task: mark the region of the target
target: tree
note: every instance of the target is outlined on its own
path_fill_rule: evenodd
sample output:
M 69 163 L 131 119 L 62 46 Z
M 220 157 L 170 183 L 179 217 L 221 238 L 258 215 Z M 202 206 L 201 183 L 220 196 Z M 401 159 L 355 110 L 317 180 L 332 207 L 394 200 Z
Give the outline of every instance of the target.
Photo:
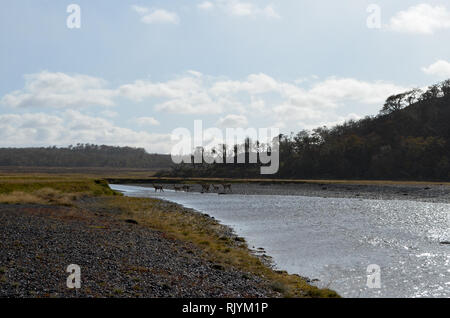
M 405 100 L 407 101 L 408 105 L 409 106 L 410 106 L 416 102 L 418 101 L 418 99 L 422 93 L 423 93 L 421 89 L 416 88 L 412 90 L 405 93 Z
M 440 88 L 444 96 L 446 97 L 450 96 L 450 79 L 449 79 L 445 81 L 440 84 Z
M 398 94 L 388 97 L 381 111 L 382 114 L 389 114 L 397 111 L 400 110 L 406 106 L 405 102 L 406 100 L 405 99 L 408 93 L 401 93 L 403 94 Z
M 432 100 L 438 98 L 441 92 L 441 88 L 439 84 L 435 84 L 435 85 L 430 86 L 427 91 L 422 94 L 420 98 L 422 100 L 429 101 L 427 100 Z

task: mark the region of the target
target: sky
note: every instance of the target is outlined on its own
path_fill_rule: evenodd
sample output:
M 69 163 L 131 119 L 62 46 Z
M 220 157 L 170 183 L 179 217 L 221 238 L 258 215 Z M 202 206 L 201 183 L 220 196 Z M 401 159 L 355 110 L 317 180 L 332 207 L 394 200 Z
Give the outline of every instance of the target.
M 0 147 L 59 146 L 86 143 L 142 147 L 149 152 L 169 153 L 173 144 L 171 134 L 174 129 L 182 127 L 193 131 L 195 120 L 202 120 L 205 128 L 277 128 L 286 133 L 332 125 L 378 113 L 387 97 L 416 87 L 423 88 L 450 77 L 450 5 L 448 1 L 334 0 L 257 0 L 168 0 L 162 1 L 88 0 L 70 1 L 38 0 L 3 1 L 0 8 Z M 79 20 L 76 10 L 68 10 L 74 3 L 80 10 Z

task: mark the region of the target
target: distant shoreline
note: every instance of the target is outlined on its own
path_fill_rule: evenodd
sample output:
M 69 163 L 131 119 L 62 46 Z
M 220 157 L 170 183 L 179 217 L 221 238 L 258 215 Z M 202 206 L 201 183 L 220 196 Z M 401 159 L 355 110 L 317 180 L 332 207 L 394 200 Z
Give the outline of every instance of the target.
M 388 183 L 364 181 L 360 183 L 356 181 L 350 181 L 347 183 L 340 181 L 331 182 L 333 181 L 323 182 L 317 181 L 306 183 L 299 182 L 295 183 L 272 182 L 268 181 L 258 182 L 234 182 L 232 185 L 232 194 L 255 195 L 293 195 L 314 197 L 341 198 L 371 199 L 378 200 L 408 200 L 437 203 L 450 203 L 450 185 L 445 183 L 424 183 L 420 182 L 414 183 L 408 183 L 392 182 Z M 133 180 L 125 180 L 124 184 L 131 184 L 146 187 L 151 187 L 153 183 L 157 183 L 157 180 L 151 179 L 151 183 L 141 183 L 142 179 L 134 183 L 128 182 Z M 196 192 L 201 192 L 201 187 L 199 182 L 189 180 L 185 182 L 191 183 L 191 191 Z M 171 180 L 159 180 L 165 188 L 173 189 L 173 185 L 181 182 L 172 183 L 166 183 Z M 220 185 L 218 181 L 210 183 Z M 208 183 L 205 179 L 204 183 Z M 221 185 L 219 193 L 222 189 Z

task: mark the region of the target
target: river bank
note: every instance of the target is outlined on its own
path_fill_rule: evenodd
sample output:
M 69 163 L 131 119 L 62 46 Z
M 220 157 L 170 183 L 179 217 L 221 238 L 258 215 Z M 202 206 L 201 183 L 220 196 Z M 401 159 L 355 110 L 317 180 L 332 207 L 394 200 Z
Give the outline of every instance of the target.
M 199 193 L 199 186 L 192 187 L 189 193 L 167 189 L 163 192 L 137 186 L 111 185 L 113 189 L 122 191 L 128 196 L 157 198 L 171 201 L 207 214 L 235 230 L 237 234 L 245 238 L 251 248 L 258 250 L 262 248 L 271 257 L 277 268 L 296 274 L 317 279 L 315 285 L 335 290 L 344 297 L 448 297 L 450 291 L 447 272 L 448 268 L 448 242 L 450 238 L 448 228 L 449 205 L 445 203 L 422 202 L 415 200 L 376 200 L 357 198 L 335 198 L 314 196 L 243 194 L 219 195 L 215 193 L 203 194 Z M 382 288 L 376 289 L 368 287 L 366 274 L 369 264 L 376 264 L 381 268 Z
M 0 297 L 279 297 L 280 293 L 274 291 L 268 282 L 254 275 L 231 268 L 226 268 L 205 259 L 200 249 L 194 245 L 168 237 L 165 233 L 109 217 L 106 209 L 101 213 L 102 200 L 91 201 L 83 210 L 45 205 L 0 205 L 0 243 L 1 247 L 0 260 L 1 268 Z M 78 264 L 81 268 L 82 289 L 77 290 L 68 289 L 66 285 L 67 276 L 66 269 L 69 264 Z
M 408 200 L 437 203 L 450 203 L 450 185 L 443 183 L 407 183 L 357 182 L 312 182 L 308 183 L 250 182 L 236 182 L 232 183 L 232 191 L 224 191 L 219 181 L 210 183 L 219 185 L 219 190 L 215 190 L 211 189 L 211 192 L 215 192 L 223 194 L 262 195 L 287 195 L 317 197 L 342 198 L 355 198 L 381 200 Z M 190 191 L 197 192 L 201 192 L 203 187 L 198 183 L 191 183 Z M 164 180 L 163 186 L 167 189 L 174 189 L 175 184 L 165 183 L 169 181 Z M 134 185 L 153 188 L 152 184 L 139 182 Z
M 36 180 L 21 177 L 1 180 L 0 207 L 0 297 L 253 297 L 336 297 L 336 292 L 311 286 L 300 276 L 275 271 L 262 259 L 249 250 L 244 239 L 234 235 L 230 228 L 221 225 L 211 217 L 163 200 L 124 197 L 110 190 L 103 181 L 87 179 L 74 182 L 49 178 Z M 70 263 L 81 266 L 81 290 L 67 289 L 66 281 L 69 274 L 65 270 Z

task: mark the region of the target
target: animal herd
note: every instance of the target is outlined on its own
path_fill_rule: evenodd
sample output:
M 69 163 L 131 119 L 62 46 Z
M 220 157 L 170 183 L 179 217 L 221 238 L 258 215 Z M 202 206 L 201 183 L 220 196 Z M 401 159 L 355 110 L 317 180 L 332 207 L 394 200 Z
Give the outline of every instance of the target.
M 232 188 L 230 183 L 214 184 L 201 183 L 201 193 L 208 193 L 212 191 L 215 192 L 221 193 L 232 192 Z M 190 192 L 191 188 L 195 187 L 193 186 L 195 185 L 179 184 L 181 185 L 173 185 L 173 189 L 177 192 Z M 164 186 L 160 185 L 153 184 L 153 188 L 155 189 L 155 192 L 164 192 Z M 221 191 L 221 186 L 223 191 L 224 192 L 219 192 Z

